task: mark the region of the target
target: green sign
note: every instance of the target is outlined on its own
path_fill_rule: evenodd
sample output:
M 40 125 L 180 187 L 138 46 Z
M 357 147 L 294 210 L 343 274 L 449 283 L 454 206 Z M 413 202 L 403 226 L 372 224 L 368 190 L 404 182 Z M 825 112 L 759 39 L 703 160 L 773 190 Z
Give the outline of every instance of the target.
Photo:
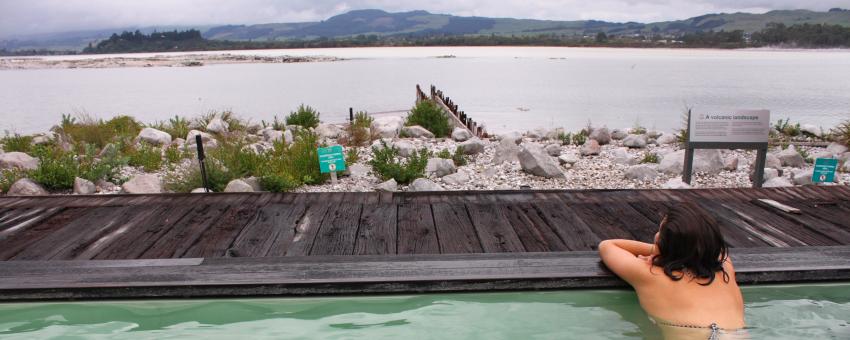
M 833 158 L 818 158 L 816 160 L 812 180 L 815 183 L 830 182 L 834 181 L 835 172 L 837 168 L 838 164 L 838 160 Z
M 326 148 L 318 148 L 318 155 L 321 173 L 325 173 L 343 171 L 346 169 L 345 164 L 343 150 L 342 146 L 338 145 L 334 145 Z

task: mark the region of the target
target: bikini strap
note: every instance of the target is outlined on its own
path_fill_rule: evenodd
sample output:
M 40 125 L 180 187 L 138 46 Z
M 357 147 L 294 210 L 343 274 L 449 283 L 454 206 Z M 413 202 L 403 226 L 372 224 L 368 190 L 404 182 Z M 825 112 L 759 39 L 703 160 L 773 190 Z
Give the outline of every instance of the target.
M 719 329 L 716 323 L 712 323 L 709 327 L 711 331 L 710 335 L 708 339 L 709 340 L 718 340 L 719 330 Z

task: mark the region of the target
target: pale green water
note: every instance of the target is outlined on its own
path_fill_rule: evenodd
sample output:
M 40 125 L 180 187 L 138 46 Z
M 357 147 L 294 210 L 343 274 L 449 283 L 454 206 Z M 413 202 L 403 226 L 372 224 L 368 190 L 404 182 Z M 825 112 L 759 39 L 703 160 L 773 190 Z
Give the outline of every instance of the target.
M 633 292 L 623 290 L 563 291 L 326 298 L 141 301 L 0 304 L 0 338 L 5 339 L 274 339 L 625 339 L 657 339 L 658 333 L 639 306 Z M 747 321 L 754 339 L 850 339 L 850 284 L 830 285 L 744 287 Z

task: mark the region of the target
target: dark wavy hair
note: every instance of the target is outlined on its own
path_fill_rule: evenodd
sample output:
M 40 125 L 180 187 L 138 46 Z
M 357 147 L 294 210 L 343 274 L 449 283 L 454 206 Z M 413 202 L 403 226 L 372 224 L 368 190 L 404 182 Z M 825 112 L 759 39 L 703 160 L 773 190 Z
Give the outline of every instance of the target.
M 661 222 L 657 244 L 659 255 L 655 256 L 652 261 L 653 265 L 663 268 L 664 273 L 674 281 L 679 281 L 688 273 L 692 275 L 694 279 L 708 279 L 707 283 L 701 285 L 710 285 L 714 280 L 717 272 L 722 272 L 724 282 L 729 282 L 729 275 L 722 266 L 728 257 L 728 248 L 714 218 L 708 214 L 695 204 L 688 202 L 681 202 L 671 208 Z

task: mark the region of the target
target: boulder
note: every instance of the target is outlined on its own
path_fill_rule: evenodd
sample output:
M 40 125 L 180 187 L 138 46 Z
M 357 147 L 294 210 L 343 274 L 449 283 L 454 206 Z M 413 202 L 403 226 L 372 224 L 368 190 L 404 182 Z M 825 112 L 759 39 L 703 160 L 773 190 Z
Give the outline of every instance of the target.
M 123 191 L 130 194 L 143 194 L 162 193 L 162 182 L 156 175 L 150 174 L 142 174 L 134 177 L 122 185 Z
M 597 141 L 601 145 L 605 145 L 610 143 L 611 139 L 611 135 L 609 131 L 606 127 L 599 128 L 593 129 L 588 138 Z
M 377 151 L 383 150 L 386 146 L 391 146 L 393 145 L 393 141 L 391 139 L 387 138 L 382 138 L 384 139 L 378 139 L 372 142 L 371 147 L 372 150 Z
M 96 188 L 95 184 L 87 180 L 82 178 L 76 177 L 74 183 L 73 190 L 74 194 L 83 195 L 90 195 L 96 193 Z
M 383 117 L 376 117 L 372 124 L 373 131 L 376 131 L 379 136 L 383 138 L 393 138 L 398 136 L 404 124 L 404 118 L 396 116 L 387 116 Z
M 207 193 L 207 190 L 204 188 L 196 188 L 190 191 L 192 192 L 189 193 Z M 210 192 L 212 192 L 211 190 Z
M 250 134 L 254 134 L 258 132 L 263 128 L 262 125 L 258 122 L 249 122 L 246 127 L 246 132 Z
M 120 187 L 113 183 L 102 179 L 101 179 L 96 182 L 96 187 L 102 192 L 116 192 L 120 190 Z
M 256 154 L 261 154 L 272 149 L 273 146 L 270 143 L 266 142 L 259 142 L 257 143 L 249 144 L 242 149 L 247 150 Z
M 511 131 L 513 132 L 510 132 L 498 135 L 498 137 L 500 141 L 507 140 L 511 141 L 518 145 L 522 142 L 523 135 L 520 133 L 516 131 Z
M 563 154 L 560 156 L 558 158 L 559 163 L 563 165 L 573 165 L 579 161 L 579 156 L 574 153 L 570 153 L 566 154 Z
M 21 178 L 12 184 L 7 193 L 7 195 L 12 196 L 37 196 L 50 195 L 42 186 L 30 179 L 26 178 Z
M 808 134 L 814 136 L 819 136 L 822 134 L 823 130 L 819 127 L 813 124 L 802 124 L 800 128 L 800 131 L 806 134 Z
M 263 191 L 262 184 L 261 186 L 259 178 L 255 177 L 251 177 L 243 178 L 242 181 L 243 181 L 252 187 L 255 192 Z
M 39 164 L 39 159 L 32 157 L 25 153 L 21 152 L 8 152 L 0 154 L 0 169 L 9 169 L 16 168 L 24 170 L 34 170 L 38 168 Z
M 780 177 L 780 175 L 779 170 L 771 168 L 766 168 L 764 171 L 763 180 L 766 181 L 773 178 Z M 752 181 L 753 179 L 751 176 L 750 180 Z
M 462 151 L 465 155 L 472 155 L 477 154 L 483 152 L 485 147 L 484 142 L 476 137 L 472 138 L 459 144 L 458 147 L 460 147 Z
M 334 139 L 338 138 L 343 133 L 343 129 L 337 125 L 331 124 L 320 124 L 313 130 L 320 138 L 325 139 Z
M 350 177 L 357 179 L 367 177 L 369 173 L 369 168 L 364 165 L 360 164 L 354 164 L 347 166 L 346 171 Z
M 42 145 L 50 143 L 56 140 L 56 134 L 53 132 L 47 132 L 42 134 L 34 135 L 31 144 L 34 145 Z
M 442 191 L 444 190 L 441 186 L 430 180 L 423 178 L 419 178 L 414 180 L 408 188 L 408 191 L 418 192 L 427 191 Z
M 542 147 L 537 144 L 523 144 L 518 155 L 519 161 L 522 168 L 525 172 L 538 176 L 548 178 L 563 178 L 565 177 L 559 166 L 554 161 L 552 157 L 545 153 Z
M 263 140 L 270 143 L 276 142 L 284 140 L 284 132 L 282 131 L 275 130 L 269 129 L 265 129 L 267 130 L 262 130 Z M 288 129 L 287 132 L 289 132 Z M 291 131 L 290 134 L 291 136 Z
M 599 143 L 595 140 L 591 139 L 587 139 L 580 149 L 580 153 L 582 156 L 597 155 L 601 152 L 601 147 Z
M 423 127 L 418 125 L 414 125 L 412 126 L 406 126 L 402 128 L 400 134 L 406 137 L 419 138 L 423 137 L 426 138 L 434 138 L 435 136 L 434 134 Z
M 779 170 L 783 169 L 782 168 L 782 164 L 781 160 L 775 155 L 770 153 L 766 155 L 765 164 L 765 168 L 771 168 Z M 754 167 L 755 166 L 755 162 L 752 162 L 749 166 Z
M 762 187 L 766 188 L 785 187 L 791 187 L 794 185 L 793 184 L 783 177 L 774 177 L 769 180 L 765 181 L 762 186 Z
M 392 146 L 397 149 L 400 156 L 404 157 L 408 157 L 417 151 L 416 147 L 412 143 L 404 140 L 400 140 L 393 143 Z
M 717 174 L 723 169 L 724 163 L 719 150 L 711 149 L 699 149 L 694 152 L 693 172 L 699 172 L 711 174 Z M 667 154 L 662 159 L 659 166 L 659 170 L 667 174 L 682 174 L 684 165 L 685 150 L 680 150 Z
M 656 139 L 662 136 L 663 132 L 662 132 L 655 130 L 649 130 L 646 134 L 648 138 L 652 139 Z
M 548 155 L 555 157 L 556 157 L 560 156 L 561 152 L 561 146 L 558 144 L 548 144 L 544 149 Z
M 624 129 L 613 129 L 610 134 L 611 139 L 616 140 L 621 140 L 625 139 L 628 135 L 628 132 Z
M 832 142 L 827 146 L 826 151 L 830 152 L 831 153 L 837 157 L 849 151 L 847 147 L 843 145 L 838 143 Z
M 776 156 L 781 162 L 782 166 L 792 167 L 799 168 L 804 167 L 806 163 L 805 160 L 796 149 L 794 145 L 790 145 L 785 149 L 776 154 Z
M 140 140 L 152 145 L 158 146 L 169 145 L 172 141 L 171 135 L 167 133 L 150 127 L 145 127 L 147 128 L 142 129 L 138 135 L 138 137 Z
M 376 184 L 375 191 L 377 191 L 394 192 L 398 190 L 398 185 L 394 178 L 393 180 L 392 178 L 388 180 L 377 185 Z
M 647 138 L 645 135 L 641 135 L 629 134 L 623 141 L 623 145 L 630 148 L 645 148 L 647 144 Z
M 613 155 L 612 162 L 616 164 L 627 165 L 634 165 L 639 163 L 638 159 L 633 156 L 628 152 L 628 148 L 618 148 L 613 151 Z
M 469 175 L 461 171 L 456 173 L 445 176 L 441 179 L 444 183 L 452 185 L 461 185 L 466 183 L 470 181 Z
M 442 177 L 450 174 L 456 172 L 456 168 L 453 161 L 451 159 L 435 158 L 428 159 L 425 171 L 427 175 L 432 176 L 438 177 Z
M 642 181 L 653 180 L 659 176 L 658 172 L 653 166 L 645 164 L 635 165 L 628 168 L 625 172 L 625 178 L 629 179 Z
M 727 171 L 737 171 L 738 167 L 738 162 L 739 160 L 737 156 L 733 156 L 731 157 L 727 157 L 724 161 L 724 165 L 723 169 Z
M 560 136 L 565 134 L 565 132 L 564 128 L 560 127 L 553 129 L 546 132 L 545 138 L 551 140 L 557 140 Z
M 850 152 L 845 152 L 837 157 L 839 161 L 839 163 L 843 163 L 848 161 L 849 159 L 850 161 Z
M 672 134 L 665 133 L 656 139 L 656 144 L 661 145 L 674 144 L 678 142 L 678 138 L 676 135 Z
M 792 172 L 792 180 L 795 185 L 810 185 L 814 184 L 812 180 L 813 170 L 804 170 L 796 171 Z
M 673 178 L 664 183 L 662 186 L 663 189 L 689 189 L 692 187 L 688 184 L 681 180 L 683 179 L 676 177 L 678 178 Z
M 210 120 L 206 127 L 206 131 L 213 133 L 219 134 L 223 134 L 228 132 L 228 125 L 225 121 L 217 117 Z
M 461 142 L 463 142 L 473 137 L 472 133 L 468 130 L 464 128 L 459 127 L 455 127 L 452 132 L 451 134 L 451 138 L 456 141 Z
M 170 145 L 170 146 L 178 148 L 183 147 L 186 143 L 185 139 L 181 138 L 175 138 L 177 139 L 173 139 Z
M 518 162 L 518 154 L 520 149 L 513 139 L 507 138 L 502 138 L 496 148 L 494 156 L 492 162 L 495 166 L 506 162 Z
M 527 131 L 524 136 L 531 139 L 540 139 L 544 138 L 547 134 L 546 130 L 542 128 L 535 128 L 537 129 Z
M 841 168 L 842 171 L 846 173 L 850 173 L 850 160 L 846 160 Z
M 191 130 L 187 135 L 186 139 L 186 143 L 189 145 L 194 146 L 196 141 L 196 136 L 200 134 L 202 142 L 205 146 L 210 142 L 215 141 L 214 136 L 208 133 L 197 130 Z
M 229 182 L 225 188 L 223 192 L 255 192 L 254 188 L 243 180 L 241 179 L 234 179 Z

